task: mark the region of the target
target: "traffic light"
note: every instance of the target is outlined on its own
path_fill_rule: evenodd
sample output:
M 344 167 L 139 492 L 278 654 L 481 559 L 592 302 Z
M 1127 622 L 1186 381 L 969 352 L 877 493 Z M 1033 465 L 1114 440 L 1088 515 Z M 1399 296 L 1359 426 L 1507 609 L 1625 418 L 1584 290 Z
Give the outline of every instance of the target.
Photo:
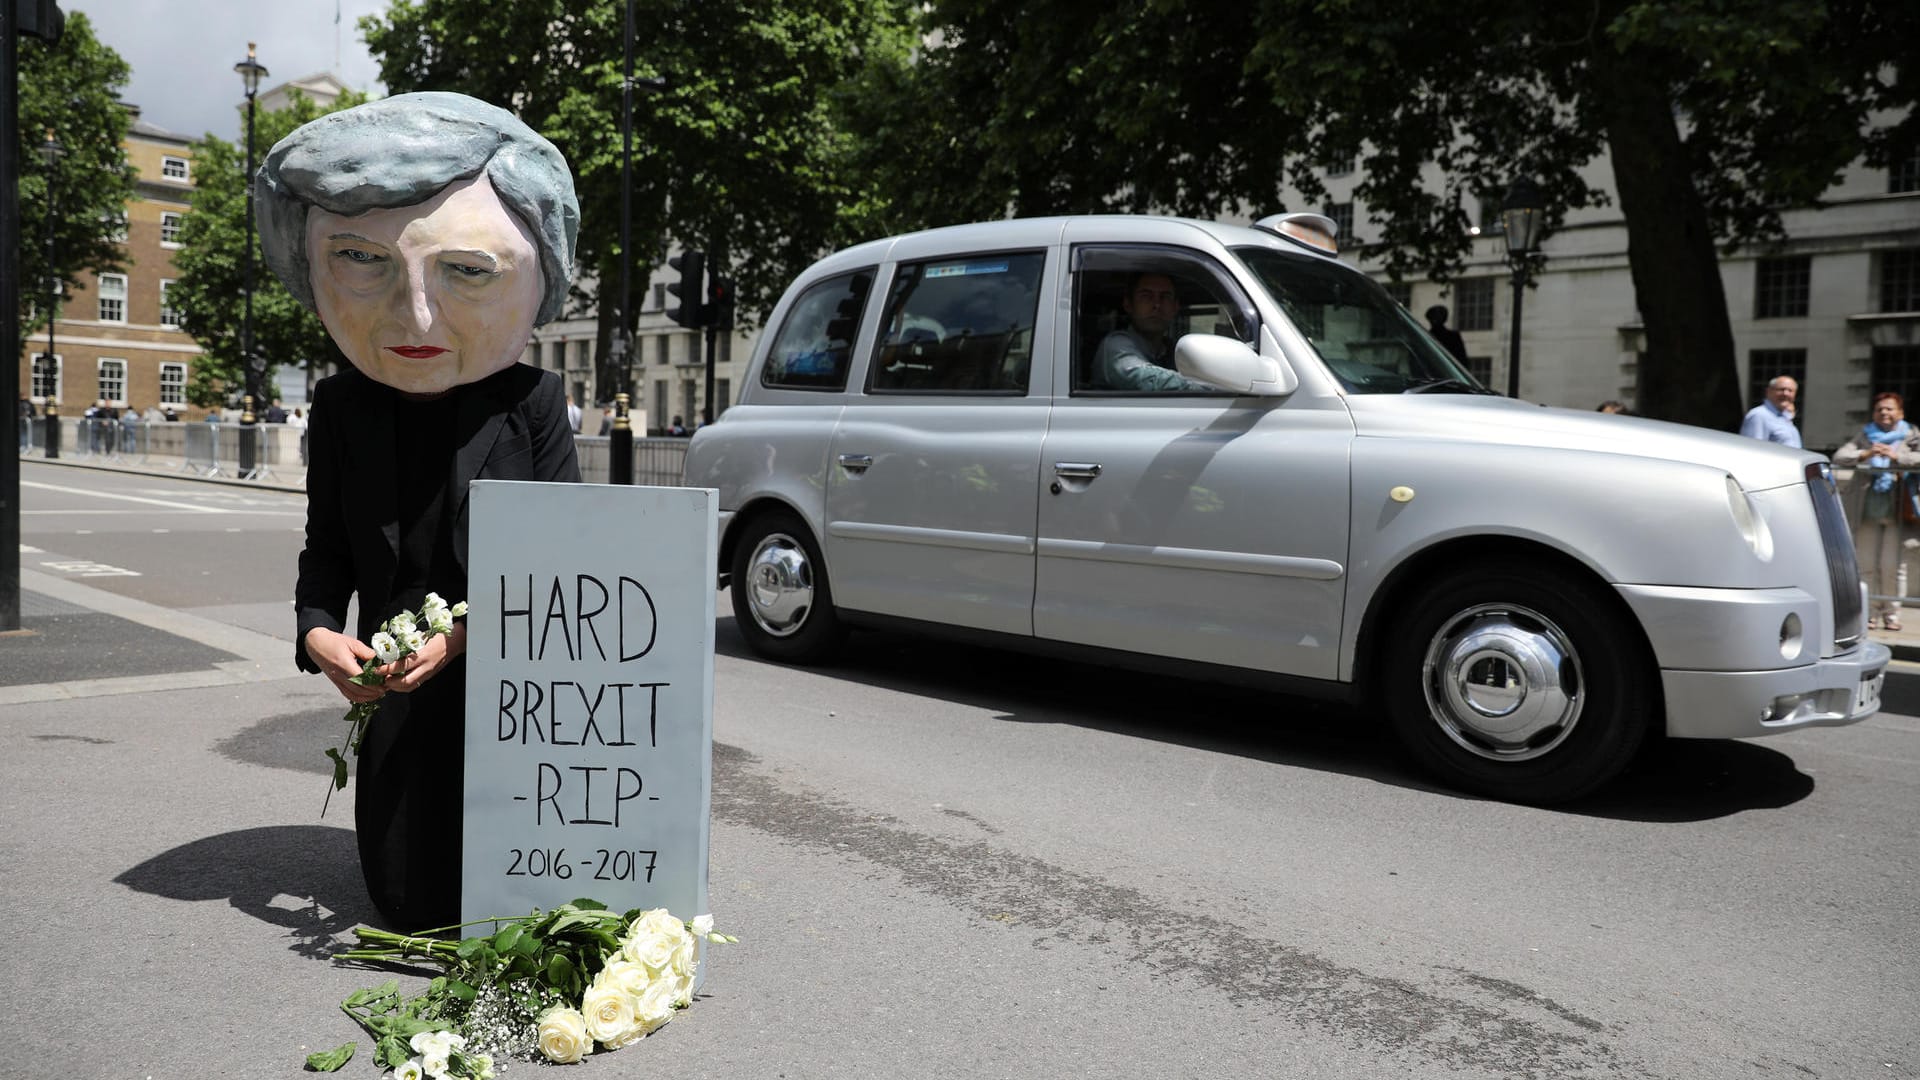
M 64 29 L 65 15 L 55 0 L 5 0 L 13 3 L 19 33 L 38 38 L 50 44 L 57 43 Z
M 708 325 L 707 311 L 704 303 L 705 293 L 704 251 L 689 250 L 668 260 L 669 266 L 679 272 L 679 281 L 668 285 L 667 290 L 680 301 L 679 305 L 669 309 L 667 313 L 672 320 L 683 327 L 698 329 Z
M 732 278 L 724 277 L 717 272 L 710 275 L 706 293 L 705 313 L 708 325 L 723 329 L 732 329 L 734 323 L 735 283 Z

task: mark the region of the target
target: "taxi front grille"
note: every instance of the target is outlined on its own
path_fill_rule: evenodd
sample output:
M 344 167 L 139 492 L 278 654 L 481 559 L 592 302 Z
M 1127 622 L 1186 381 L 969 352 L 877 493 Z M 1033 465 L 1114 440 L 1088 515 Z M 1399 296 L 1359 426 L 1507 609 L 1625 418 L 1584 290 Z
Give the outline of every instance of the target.
M 1824 550 L 1830 583 L 1834 620 L 1833 643 L 1837 648 L 1849 648 L 1860 641 L 1863 630 L 1863 608 L 1860 575 L 1851 534 L 1829 464 L 1821 462 L 1806 466 L 1807 487 L 1812 498 Z

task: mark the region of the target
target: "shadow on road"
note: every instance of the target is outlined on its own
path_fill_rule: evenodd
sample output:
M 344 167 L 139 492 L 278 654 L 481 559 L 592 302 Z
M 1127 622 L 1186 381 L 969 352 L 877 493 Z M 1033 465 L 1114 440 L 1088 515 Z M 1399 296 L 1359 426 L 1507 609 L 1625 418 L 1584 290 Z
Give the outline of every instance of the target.
M 1295 767 L 1332 772 L 1457 799 L 1477 800 L 1435 785 L 1400 752 L 1383 717 L 1355 707 L 1272 692 L 1069 661 L 904 634 L 860 632 L 839 663 L 821 672 L 850 682 L 995 710 L 1007 722 L 1067 724 Z M 1815 784 L 1787 755 L 1750 741 L 1658 740 L 1623 776 L 1594 796 L 1551 809 L 1555 812 L 1645 822 L 1690 822 L 1789 805 L 1810 795 Z M 758 662 L 728 615 L 718 619 L 715 648 L 724 655 Z
M 225 900 L 240 911 L 289 931 L 290 950 L 309 959 L 327 960 L 342 947 L 343 936 L 355 926 L 378 918 L 358 873 L 358 855 L 352 828 L 308 825 L 263 827 L 218 834 L 171 849 L 122 872 L 114 881 L 142 893 L 183 901 Z

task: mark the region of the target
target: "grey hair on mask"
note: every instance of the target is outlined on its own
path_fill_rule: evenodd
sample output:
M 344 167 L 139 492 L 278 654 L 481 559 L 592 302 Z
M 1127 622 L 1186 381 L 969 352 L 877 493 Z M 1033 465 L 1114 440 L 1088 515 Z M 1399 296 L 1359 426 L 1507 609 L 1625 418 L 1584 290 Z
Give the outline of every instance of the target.
M 557 319 L 569 294 L 580 213 L 567 161 L 552 144 L 506 110 L 458 93 L 422 92 L 394 96 L 319 117 L 292 132 L 271 149 L 254 179 L 257 224 L 265 261 L 299 302 L 314 309 L 305 229 L 310 206 L 343 216 L 424 203 L 450 184 L 485 173 L 502 203 L 530 230 L 539 254 L 545 286 L 536 326 Z

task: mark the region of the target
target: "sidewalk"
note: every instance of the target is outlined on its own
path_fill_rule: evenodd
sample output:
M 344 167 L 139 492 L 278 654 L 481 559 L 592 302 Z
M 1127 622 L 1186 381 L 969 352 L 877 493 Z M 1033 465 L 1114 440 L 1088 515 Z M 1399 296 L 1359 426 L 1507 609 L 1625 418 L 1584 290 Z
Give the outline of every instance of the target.
M 19 457 L 21 462 L 43 463 L 57 466 L 127 473 L 168 476 L 172 478 L 296 493 L 305 493 L 306 467 L 300 464 L 272 465 L 269 478 L 257 480 L 243 480 L 233 473 L 231 463 L 223 462 L 221 475 L 209 476 L 198 470 L 187 468 L 183 459 L 176 456 L 149 455 L 139 460 L 119 459 L 103 455 L 65 455 L 54 460 L 35 455 Z

